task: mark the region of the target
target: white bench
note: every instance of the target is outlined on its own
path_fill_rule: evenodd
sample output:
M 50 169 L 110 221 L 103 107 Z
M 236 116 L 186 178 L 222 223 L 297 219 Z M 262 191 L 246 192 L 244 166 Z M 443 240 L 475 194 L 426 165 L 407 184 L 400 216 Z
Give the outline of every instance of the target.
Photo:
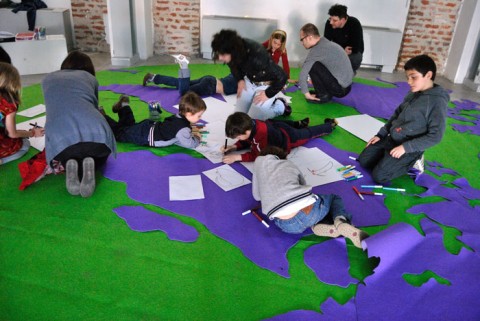
M 66 40 L 63 35 L 47 35 L 47 40 L 26 40 L 2 43 L 1 45 L 10 56 L 13 64 L 18 70 L 21 75 L 41 74 L 53 72 L 60 69 L 61 64 L 68 54 Z

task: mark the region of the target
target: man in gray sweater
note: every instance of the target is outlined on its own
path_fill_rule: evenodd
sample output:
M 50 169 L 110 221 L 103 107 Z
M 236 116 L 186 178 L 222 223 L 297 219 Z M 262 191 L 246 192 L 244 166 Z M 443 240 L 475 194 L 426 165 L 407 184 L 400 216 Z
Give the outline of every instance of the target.
M 318 27 L 310 23 L 308 23 L 300 29 L 300 40 L 302 44 L 309 52 L 303 64 L 299 78 L 299 86 L 307 101 L 314 103 L 325 103 L 330 101 L 332 96 L 339 97 L 344 97 L 350 92 L 352 81 L 354 74 L 351 64 L 347 55 L 341 46 L 319 35 Z M 314 87 L 314 91 L 309 91 L 308 84 L 308 77 L 309 75 Z

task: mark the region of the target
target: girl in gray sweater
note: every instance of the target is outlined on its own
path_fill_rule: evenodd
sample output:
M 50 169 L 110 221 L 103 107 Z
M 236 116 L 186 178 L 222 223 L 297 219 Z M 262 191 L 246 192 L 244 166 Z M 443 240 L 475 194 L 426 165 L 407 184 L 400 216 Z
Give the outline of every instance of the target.
M 256 159 L 254 165 L 254 173 L 252 179 L 252 191 L 254 198 L 262 203 L 262 211 L 271 220 L 284 232 L 297 234 L 302 233 L 309 227 L 317 236 L 332 237 L 343 236 L 349 238 L 355 246 L 361 248 L 361 241 L 367 236 L 364 232 L 350 224 L 351 215 L 345 211 L 342 199 L 336 194 L 313 194 L 311 186 L 307 185 L 302 173 L 294 163 L 286 159 L 287 153 L 279 147 L 267 146 Z

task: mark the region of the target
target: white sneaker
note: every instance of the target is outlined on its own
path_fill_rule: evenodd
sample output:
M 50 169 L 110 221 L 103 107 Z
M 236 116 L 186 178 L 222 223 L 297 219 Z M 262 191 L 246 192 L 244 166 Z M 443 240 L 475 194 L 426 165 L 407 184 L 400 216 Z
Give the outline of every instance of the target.
M 172 55 L 175 59 L 175 60 L 179 65 L 181 69 L 186 69 L 188 68 L 189 60 L 185 56 L 181 54 L 176 54 L 178 55 Z
M 425 168 L 424 159 L 424 155 L 422 154 L 421 158 L 416 161 L 413 166 L 414 170 L 415 168 L 421 175 L 424 172 Z

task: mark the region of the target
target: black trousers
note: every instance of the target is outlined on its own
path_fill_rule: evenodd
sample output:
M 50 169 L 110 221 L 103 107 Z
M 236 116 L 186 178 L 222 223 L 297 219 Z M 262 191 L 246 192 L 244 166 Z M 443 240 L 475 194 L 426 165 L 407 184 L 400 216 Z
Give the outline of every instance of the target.
M 372 169 L 372 176 L 374 181 L 381 184 L 386 183 L 397 177 L 407 174 L 408 170 L 412 167 L 416 160 L 420 158 L 423 154 L 423 152 L 418 152 L 406 153 L 399 158 L 395 158 L 390 155 L 390 151 L 398 145 L 389 136 L 369 146 L 362 151 L 358 158 L 358 160 L 361 166 L 368 169 Z
M 323 64 L 319 62 L 315 62 L 310 71 L 309 74 L 313 84 L 315 91 L 317 97 L 320 98 L 327 95 L 338 97 L 344 97 L 349 93 L 351 89 L 351 85 L 345 88 L 340 85 L 337 80 L 327 68 Z

